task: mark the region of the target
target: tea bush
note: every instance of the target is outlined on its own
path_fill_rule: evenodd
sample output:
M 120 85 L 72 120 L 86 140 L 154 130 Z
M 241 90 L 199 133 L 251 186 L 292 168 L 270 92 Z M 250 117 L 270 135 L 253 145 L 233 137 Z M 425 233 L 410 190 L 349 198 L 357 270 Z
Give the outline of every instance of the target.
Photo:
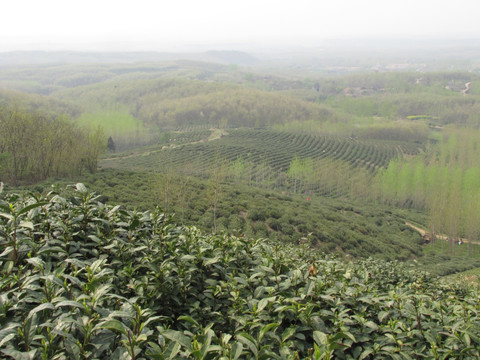
M 80 183 L 63 196 L 52 192 L 44 196 L 4 194 L 0 201 L 0 351 L 4 357 L 19 359 L 291 359 L 413 359 L 478 358 L 480 349 L 479 290 L 442 283 L 437 278 L 397 263 L 369 259 L 355 262 L 347 262 L 317 253 L 306 244 L 296 246 L 227 235 L 205 235 L 194 227 L 178 227 L 158 209 L 144 212 L 126 211 L 120 207 L 103 204 Z

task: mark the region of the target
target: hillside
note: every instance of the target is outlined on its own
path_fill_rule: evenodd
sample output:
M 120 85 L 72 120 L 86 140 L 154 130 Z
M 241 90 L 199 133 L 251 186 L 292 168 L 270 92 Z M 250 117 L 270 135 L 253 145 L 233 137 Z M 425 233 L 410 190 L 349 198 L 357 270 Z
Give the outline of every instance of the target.
M 192 174 L 201 172 L 208 173 L 213 166 L 218 166 L 223 163 L 232 164 L 239 159 L 243 159 L 254 168 L 264 165 L 268 167 L 269 172 L 268 176 L 276 176 L 281 172 L 286 173 L 295 157 L 314 161 L 323 159 L 333 161 L 344 162 L 351 166 L 356 166 L 360 169 L 376 169 L 386 167 L 391 160 L 403 155 L 415 155 L 421 149 L 419 145 L 401 141 L 364 140 L 347 137 L 307 134 L 261 129 L 227 129 L 219 132 L 213 130 L 168 132 L 168 140 L 157 146 L 152 146 L 116 154 L 105 159 L 101 162 L 100 167 L 133 168 L 140 170 L 160 170 L 166 166 L 177 168 L 187 163 Z
M 478 355 L 480 332 L 477 307 L 478 290 L 440 282 L 437 278 L 408 269 L 397 263 L 368 260 L 347 262 L 320 254 L 304 246 L 290 246 L 228 235 L 204 235 L 194 228 L 176 226 L 159 211 L 148 212 L 127 211 L 118 206 L 103 204 L 81 184 L 76 184 L 74 191 L 61 195 L 53 193 L 39 198 L 0 194 L 0 230 L 3 234 L 0 261 L 2 268 L 2 328 L 0 332 L 0 351 L 8 358 L 59 358 L 204 359 L 239 358 L 277 359 L 349 359 L 398 358 L 422 356 L 450 358 L 474 358 Z
M 460 262 L 454 240 L 458 237 L 477 238 L 479 228 L 475 224 L 477 184 L 474 180 L 478 164 L 469 160 L 477 147 L 478 74 L 470 72 L 357 72 L 342 76 L 312 76 L 301 70 L 271 73 L 254 66 L 249 68 L 210 63 L 176 60 L 165 62 L 64 64 L 48 64 L 44 66 L 6 67 L 0 70 L 0 85 L 27 91 L 14 93 L 25 110 L 69 114 L 69 121 L 79 127 L 103 131 L 105 145 L 110 137 L 110 149 L 99 162 L 99 172 L 93 175 L 79 174 L 62 180 L 60 171 L 45 172 L 51 177 L 40 188 L 58 182 L 84 181 L 111 200 L 144 209 L 160 204 L 180 222 L 198 226 L 207 231 L 220 231 L 294 242 L 309 236 L 318 248 L 347 256 L 362 257 L 370 254 L 391 259 L 421 259 L 436 244 L 423 245 L 417 234 L 405 227 L 404 221 L 415 219 L 418 225 L 433 233 L 439 231 L 450 236 L 451 248 L 440 253 L 451 259 L 430 259 L 434 264 L 456 262 L 437 272 L 444 273 L 475 266 L 474 252 L 471 248 Z M 4 105 L 13 101 L 13 91 L 3 91 Z M 448 176 L 448 169 L 455 169 L 458 182 Z M 239 56 L 216 52 L 215 56 Z M 390 218 L 388 212 L 403 215 Z M 362 214 L 359 225 L 355 214 Z
M 423 252 L 423 240 L 416 232 L 404 224 L 406 219 L 419 221 L 423 216 L 417 212 L 397 211 L 378 205 L 372 205 L 341 199 L 337 199 L 311 194 L 307 201 L 306 195 L 290 194 L 224 181 L 220 184 L 172 172 L 165 175 L 140 172 L 131 172 L 107 169 L 90 176 L 85 176 L 81 179 L 93 190 L 103 195 L 101 201 L 122 204 L 130 209 L 147 210 L 159 205 L 179 223 L 195 226 L 203 231 L 220 233 L 241 234 L 254 238 L 262 238 L 285 243 L 297 244 L 304 243 L 323 251 L 356 258 L 373 256 L 378 258 L 404 260 L 421 257 Z M 48 190 L 50 183 L 39 185 L 39 190 Z M 473 259 L 462 260 L 473 266 Z M 213 193 L 217 188 L 217 196 Z
M 262 127 L 280 124 L 295 120 L 338 121 L 342 120 L 326 107 L 300 100 L 294 97 L 289 97 L 227 83 L 190 80 L 170 79 L 166 80 L 143 80 L 115 82 L 111 81 L 95 85 L 78 87 L 60 92 L 55 93 L 55 97 L 67 101 L 74 101 L 78 104 L 83 104 L 86 112 L 107 110 L 116 104 L 126 105 L 133 116 L 143 121 L 147 125 L 169 130 L 194 126 L 207 126 L 220 128 L 245 127 Z

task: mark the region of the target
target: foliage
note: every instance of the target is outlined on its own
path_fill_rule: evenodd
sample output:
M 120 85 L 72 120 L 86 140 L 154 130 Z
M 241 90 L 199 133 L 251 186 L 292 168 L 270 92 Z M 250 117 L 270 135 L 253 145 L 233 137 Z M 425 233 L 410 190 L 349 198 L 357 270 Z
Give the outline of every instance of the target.
M 51 176 L 64 176 L 68 174 L 80 174 L 86 170 L 94 173 L 97 167 L 97 160 L 105 145 L 101 131 L 88 131 L 79 128 L 61 116 L 51 118 L 41 114 L 29 112 L 13 105 L 0 107 L 0 168 L 3 180 L 16 184 L 20 181 L 34 182 L 45 179 Z
M 423 250 L 423 241 L 417 232 L 404 224 L 406 219 L 427 222 L 423 214 L 413 210 L 398 210 L 379 204 L 368 204 L 361 200 L 335 198 L 312 194 L 308 196 L 277 191 L 258 188 L 237 183 L 222 182 L 216 210 L 217 230 L 239 235 L 244 234 L 251 237 L 268 238 L 273 241 L 297 244 L 304 242 L 307 236 L 311 245 L 320 250 L 358 258 L 371 256 L 375 258 L 405 260 L 422 256 Z M 107 169 L 81 177 L 81 181 L 94 191 L 102 194 L 100 201 L 117 204 L 123 204 L 129 209 L 147 210 L 159 205 L 168 210 L 176 222 L 197 227 L 203 231 L 214 232 L 212 187 L 216 184 L 210 180 L 199 179 L 174 172 L 167 174 L 151 174 Z M 52 179 L 36 186 L 38 190 L 48 189 L 50 185 L 58 183 L 57 179 Z
M 356 263 L 345 263 L 316 253 L 305 247 L 282 246 L 261 240 L 222 235 L 204 235 L 194 228 L 176 227 L 158 210 L 151 212 L 124 211 L 121 207 L 103 205 L 81 184 L 77 184 L 73 193 L 65 197 L 51 193 L 43 198 L 6 194 L 1 202 L 0 227 L 3 252 L 0 256 L 1 274 L 0 350 L 7 358 L 80 359 L 106 358 L 125 359 L 308 359 L 436 358 L 475 358 L 480 348 L 478 294 L 476 290 L 439 283 L 436 278 L 405 268 L 399 264 L 367 260 Z
M 463 237 L 475 242 L 479 239 L 480 229 L 478 222 L 480 191 L 480 143 L 479 130 L 469 128 L 465 129 L 454 128 L 443 131 L 437 138 L 438 143 L 429 147 L 423 155 L 415 157 L 391 161 L 387 169 L 380 174 L 384 200 L 398 205 L 414 207 L 427 210 L 429 214 L 429 231 L 433 234 L 444 234 L 451 240 L 452 244 L 459 241 Z M 456 249 L 452 245 L 452 252 Z

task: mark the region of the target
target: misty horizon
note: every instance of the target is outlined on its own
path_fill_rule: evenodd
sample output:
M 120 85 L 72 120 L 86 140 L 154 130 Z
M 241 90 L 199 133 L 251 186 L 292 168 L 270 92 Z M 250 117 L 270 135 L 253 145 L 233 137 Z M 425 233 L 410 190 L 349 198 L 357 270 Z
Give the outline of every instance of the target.
M 106 0 L 101 2 L 86 0 L 79 5 L 57 0 L 38 2 L 30 0 L 20 0 L 2 5 L 3 20 L 0 24 L 0 52 L 41 50 L 50 51 L 142 51 L 181 52 L 215 50 L 234 50 L 249 51 L 279 49 L 286 47 L 315 48 L 331 42 L 355 41 L 359 39 L 381 39 L 395 41 L 430 41 L 466 39 L 480 39 L 480 28 L 476 17 L 480 10 L 480 2 L 469 0 L 459 0 L 453 3 L 446 0 L 433 0 L 393 2 L 370 0 L 359 2 L 344 0 L 328 3 L 309 0 L 288 1 L 280 3 L 269 0 L 258 1 L 248 0 L 234 4 L 217 0 L 207 0 L 200 3 L 189 0 L 181 0 L 170 3 L 160 3 L 144 0 L 136 3 Z

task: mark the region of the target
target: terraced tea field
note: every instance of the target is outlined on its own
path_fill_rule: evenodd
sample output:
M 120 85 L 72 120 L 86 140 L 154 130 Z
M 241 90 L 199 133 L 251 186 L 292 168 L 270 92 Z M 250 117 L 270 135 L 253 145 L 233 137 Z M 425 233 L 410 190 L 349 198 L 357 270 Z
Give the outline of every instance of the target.
M 373 172 L 377 169 L 386 167 L 391 159 L 408 154 L 412 155 L 418 152 L 417 148 L 411 144 L 374 140 L 360 140 L 350 137 L 338 137 L 291 133 L 268 130 L 236 129 L 225 132 L 220 136 L 210 137 L 210 142 L 207 130 L 188 132 L 176 132 L 170 134 L 168 145 L 149 147 L 131 154 L 118 154 L 112 158 L 102 160 L 100 166 L 104 168 L 115 168 L 142 171 L 155 171 L 162 172 L 169 168 L 182 169 L 182 172 L 194 175 L 200 175 L 208 173 L 213 167 L 217 167 L 221 164 L 228 166 L 240 159 L 249 166 L 253 172 L 261 170 L 264 177 L 272 176 L 287 172 L 293 159 L 297 157 L 304 159 L 311 159 L 315 161 L 320 159 L 336 161 L 348 164 L 352 167 L 367 169 Z

